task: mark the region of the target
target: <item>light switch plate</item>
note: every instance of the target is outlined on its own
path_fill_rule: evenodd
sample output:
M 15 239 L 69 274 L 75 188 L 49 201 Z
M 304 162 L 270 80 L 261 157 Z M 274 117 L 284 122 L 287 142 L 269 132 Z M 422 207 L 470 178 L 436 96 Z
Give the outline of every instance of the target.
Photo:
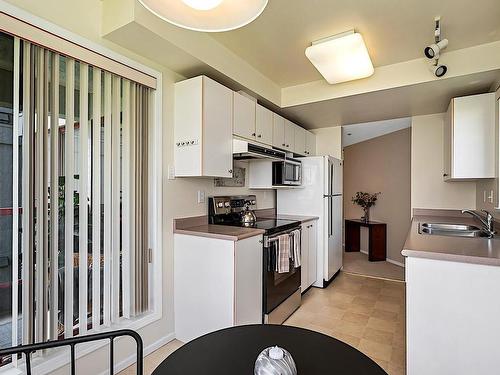
M 198 191 L 197 195 L 197 199 L 198 203 L 205 203 L 205 192 L 203 191 Z
M 175 178 L 175 169 L 174 165 L 169 165 L 168 168 L 168 179 L 170 180 L 174 180 Z

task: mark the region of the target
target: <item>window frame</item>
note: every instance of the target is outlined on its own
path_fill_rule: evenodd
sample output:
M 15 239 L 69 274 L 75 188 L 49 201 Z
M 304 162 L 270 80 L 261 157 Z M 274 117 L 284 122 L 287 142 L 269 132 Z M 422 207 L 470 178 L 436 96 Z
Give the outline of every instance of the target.
M 150 111 L 151 118 L 150 139 L 151 155 L 162 155 L 162 111 L 163 95 L 162 76 L 161 72 L 94 42 L 12 5 L 0 0 L 0 12 L 21 22 L 29 24 L 45 32 L 78 46 L 87 53 L 90 51 L 109 59 L 111 63 L 119 63 L 134 69 L 143 74 L 153 77 L 156 81 L 156 88 L 152 89 Z M 162 214 L 162 172 L 163 162 L 162 158 L 150 158 L 149 171 L 151 179 L 149 201 L 151 224 L 150 228 L 152 256 L 150 279 L 151 283 L 150 306 L 150 311 L 137 318 L 132 318 L 127 321 L 121 321 L 105 329 L 109 330 L 125 328 L 139 330 L 163 318 L 163 298 L 162 255 L 163 251 L 162 230 L 163 223 Z M 39 358 L 33 358 L 32 369 L 38 373 L 49 373 L 68 364 L 69 358 L 66 352 L 54 352 L 43 356 L 43 361 Z M 107 342 L 82 344 L 75 355 L 77 359 L 85 356 L 107 345 Z M 14 367 L 15 361 L 1 368 L 4 374 L 21 374 L 22 366 L 18 368 Z M 16 33 L 0 24 L 1 31 L 12 35 Z M 38 40 L 30 40 L 30 42 L 46 47 L 42 37 Z M 124 78 L 134 81 L 134 77 L 128 77 L 122 74 Z M 101 64 L 100 69 L 106 70 L 106 67 Z M 165 339 L 169 338 L 174 339 L 173 333 Z M 64 54 L 62 51 L 55 51 Z

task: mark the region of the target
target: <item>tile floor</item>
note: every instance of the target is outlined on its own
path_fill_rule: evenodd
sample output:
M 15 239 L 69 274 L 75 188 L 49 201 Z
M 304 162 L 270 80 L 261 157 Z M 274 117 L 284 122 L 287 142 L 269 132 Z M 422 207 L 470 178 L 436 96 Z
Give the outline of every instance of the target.
M 303 297 L 301 307 L 284 323 L 290 325 L 297 326 L 317 331 L 334 337 L 356 348 L 377 362 L 390 375 L 405 375 L 405 283 L 342 273 L 325 289 L 311 288 Z
M 284 324 L 301 327 L 324 333 L 345 342 L 361 351 L 374 360 L 391 375 L 405 375 L 405 287 L 404 283 L 342 273 L 325 289 L 312 288 L 303 296 L 302 305 Z M 148 375 L 171 353 L 183 344 L 175 340 L 146 357 L 144 374 Z M 121 372 L 120 375 L 135 375 L 133 366 Z
M 388 262 L 387 261 L 373 262 L 368 261 L 368 255 L 361 252 L 344 252 L 343 261 L 343 269 L 345 272 L 376 277 L 404 281 L 405 277 L 405 268 Z

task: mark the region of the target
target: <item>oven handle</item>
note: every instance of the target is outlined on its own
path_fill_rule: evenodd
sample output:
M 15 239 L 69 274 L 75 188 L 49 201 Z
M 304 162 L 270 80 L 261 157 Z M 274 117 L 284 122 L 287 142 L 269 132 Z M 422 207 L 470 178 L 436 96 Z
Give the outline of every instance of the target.
M 278 241 L 280 235 L 288 234 L 291 238 L 293 232 L 298 229 L 301 233 L 301 227 L 297 227 L 288 231 L 279 233 L 271 236 L 264 236 L 263 244 L 264 248 L 268 248 L 271 243 L 277 241 Z

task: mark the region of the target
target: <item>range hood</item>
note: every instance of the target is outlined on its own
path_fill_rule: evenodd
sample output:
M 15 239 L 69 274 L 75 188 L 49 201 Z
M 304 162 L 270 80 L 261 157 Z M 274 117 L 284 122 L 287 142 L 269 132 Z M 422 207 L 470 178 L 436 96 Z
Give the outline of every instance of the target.
M 272 148 L 250 143 L 246 141 L 238 139 L 233 139 L 233 156 L 234 160 L 245 160 L 266 159 L 282 161 L 285 160 L 286 153 Z

